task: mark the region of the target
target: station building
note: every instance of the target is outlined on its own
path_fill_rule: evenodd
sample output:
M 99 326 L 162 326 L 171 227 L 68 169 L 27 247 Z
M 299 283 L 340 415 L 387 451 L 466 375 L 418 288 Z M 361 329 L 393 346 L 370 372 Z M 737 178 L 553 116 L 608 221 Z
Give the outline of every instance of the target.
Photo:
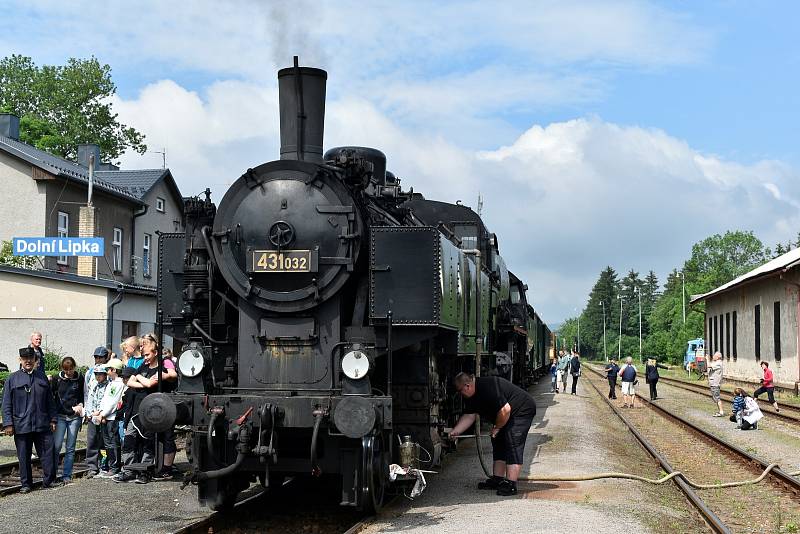
M 723 355 L 725 377 L 757 382 L 762 376 L 760 361 L 766 361 L 774 372 L 776 385 L 796 390 L 800 381 L 800 324 L 800 247 L 780 256 L 741 276 L 705 294 L 693 297 L 691 303 L 705 302 L 706 308 L 705 329 L 705 347 L 708 355 L 718 351 Z
M 158 234 L 184 231 L 183 199 L 169 169 L 120 170 L 117 166 L 102 162 L 100 146 L 90 144 L 77 146 L 77 161 L 63 159 L 19 141 L 19 118 L 9 114 L 0 114 L 0 185 L 6 200 L 0 203 L 0 241 L 9 241 L 15 237 L 103 237 L 105 245 L 105 257 L 43 257 L 15 265 L 0 265 L 0 340 L 0 361 L 11 366 L 17 359 L 16 349 L 26 344 L 31 330 L 42 331 L 44 346 L 74 357 L 82 365 L 91 364 L 93 347 L 105 344 L 117 352 L 119 342 L 126 337 L 154 331 L 156 322 L 156 306 Z M 92 206 L 88 207 L 89 163 L 93 161 Z M 165 346 L 171 346 L 171 340 L 164 339 Z

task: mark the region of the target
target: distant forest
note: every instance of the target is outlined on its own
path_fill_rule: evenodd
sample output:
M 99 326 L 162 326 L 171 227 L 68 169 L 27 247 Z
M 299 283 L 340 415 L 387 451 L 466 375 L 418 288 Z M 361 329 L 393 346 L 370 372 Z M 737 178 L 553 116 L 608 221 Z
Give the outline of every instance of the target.
M 580 353 L 585 356 L 604 358 L 603 321 L 605 312 L 606 336 L 605 348 L 609 357 L 617 355 L 620 345 L 620 325 L 622 330 L 621 341 L 621 355 L 639 358 L 639 343 L 640 299 L 641 305 L 642 356 L 656 356 L 662 361 L 681 363 L 688 340 L 702 337 L 704 332 L 704 303 L 689 307 L 690 296 L 705 293 L 736 278 L 771 259 L 800 246 L 800 233 L 795 243 L 779 243 L 772 249 L 764 245 L 751 231 L 729 231 L 723 235 L 715 234 L 693 245 L 691 256 L 680 269 L 673 269 L 662 288 L 656 275 L 652 270 L 643 277 L 632 269 L 621 278 L 615 269 L 609 266 L 602 270 L 589 295 L 587 304 L 578 317 L 569 318 L 558 329 L 558 348 L 578 348 L 578 324 L 580 319 Z

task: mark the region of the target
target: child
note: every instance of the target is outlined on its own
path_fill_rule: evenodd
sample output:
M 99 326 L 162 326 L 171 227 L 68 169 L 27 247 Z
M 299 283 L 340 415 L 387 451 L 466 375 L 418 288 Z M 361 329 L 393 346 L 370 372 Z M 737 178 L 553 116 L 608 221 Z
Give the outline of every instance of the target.
M 741 388 L 737 387 L 734 391 L 734 398 L 732 402 L 732 414 L 729 419 L 732 423 L 733 422 L 737 423 L 737 428 L 741 428 L 742 424 L 742 412 L 745 406 L 745 391 Z
M 551 362 L 550 370 L 549 370 L 551 378 L 551 392 L 557 393 L 559 392 L 557 384 L 560 378 L 559 373 L 562 372 L 558 369 L 558 365 L 555 359 L 552 359 Z
M 118 404 L 121 399 L 125 385 L 119 375 L 123 366 L 122 361 L 116 358 L 110 360 L 105 366 L 108 376 L 108 384 L 100 404 L 99 414 L 101 421 L 103 439 L 107 453 L 108 463 L 108 471 L 97 476 L 109 478 L 119 473 L 121 469 L 120 446 L 120 439 L 117 422 Z
M 89 471 L 86 478 L 92 478 L 100 474 L 99 463 L 100 449 L 104 447 L 102 418 L 100 415 L 100 406 L 108 385 L 107 376 L 105 365 L 96 365 L 93 370 L 94 378 L 90 383 L 91 384 L 83 414 L 87 425 L 87 432 L 86 461 Z

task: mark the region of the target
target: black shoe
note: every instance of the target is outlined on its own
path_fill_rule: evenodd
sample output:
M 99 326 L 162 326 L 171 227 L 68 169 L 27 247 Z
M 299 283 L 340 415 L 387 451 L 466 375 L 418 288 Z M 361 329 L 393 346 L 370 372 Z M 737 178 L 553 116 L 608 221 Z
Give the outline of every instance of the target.
M 131 472 L 124 472 L 124 471 L 112 477 L 113 482 L 123 483 L 131 481 L 136 479 L 136 475 Z
M 55 488 L 62 487 L 66 484 L 65 483 L 60 481 L 55 481 L 50 484 L 46 485 L 42 485 L 44 489 L 51 489 Z
M 173 478 L 173 475 L 170 468 L 165 467 L 160 471 L 156 473 L 152 476 L 152 480 L 158 481 L 165 480 L 169 480 Z
M 135 483 L 140 484 L 145 484 L 149 483 L 151 479 L 150 475 L 144 473 L 140 473 L 136 478 Z
M 500 485 L 496 492 L 497 495 L 502 496 L 512 496 L 517 494 L 517 487 L 516 483 L 508 480 L 503 480 Z
M 493 476 L 479 483 L 478 484 L 478 489 L 485 490 L 497 490 L 500 486 L 504 479 L 501 477 Z
M 24 494 L 30 493 L 32 490 L 32 488 L 28 486 L 24 486 L 20 489 L 19 493 Z

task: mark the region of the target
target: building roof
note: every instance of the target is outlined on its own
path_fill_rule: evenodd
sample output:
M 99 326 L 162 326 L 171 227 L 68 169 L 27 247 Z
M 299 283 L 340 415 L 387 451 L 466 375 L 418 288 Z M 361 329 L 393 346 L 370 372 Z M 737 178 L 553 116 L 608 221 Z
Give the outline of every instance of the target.
M 81 276 L 76 274 L 40 269 L 29 269 L 0 264 L 0 272 L 2 272 L 48 279 L 118 290 L 121 286 L 126 292 L 137 294 L 155 296 L 157 291 L 155 287 L 136 284 L 129 284 L 101 278 L 96 279 L 91 277 Z
M 800 248 L 797 248 L 777 257 L 766 263 L 723 285 L 718 287 L 707 293 L 693 297 L 690 302 L 694 303 L 702 301 L 740 286 L 753 281 L 757 279 L 769 277 L 800 265 Z
M 145 196 L 161 181 L 163 180 L 176 198 L 177 204 L 182 205 L 182 196 L 173 178 L 169 169 L 144 169 L 140 170 L 126 170 L 98 171 L 94 174 L 103 180 L 127 191 L 131 194 L 137 197 L 140 201 L 144 201 Z
M 76 163 L 51 154 L 20 141 L 0 135 L 0 149 L 13 155 L 53 175 L 65 177 L 75 182 L 88 186 L 88 169 Z M 94 178 L 94 188 L 137 204 L 142 204 L 141 199 L 126 189 L 107 180 L 107 176 L 102 177 L 98 175 L 112 173 L 116 171 L 96 171 Z

